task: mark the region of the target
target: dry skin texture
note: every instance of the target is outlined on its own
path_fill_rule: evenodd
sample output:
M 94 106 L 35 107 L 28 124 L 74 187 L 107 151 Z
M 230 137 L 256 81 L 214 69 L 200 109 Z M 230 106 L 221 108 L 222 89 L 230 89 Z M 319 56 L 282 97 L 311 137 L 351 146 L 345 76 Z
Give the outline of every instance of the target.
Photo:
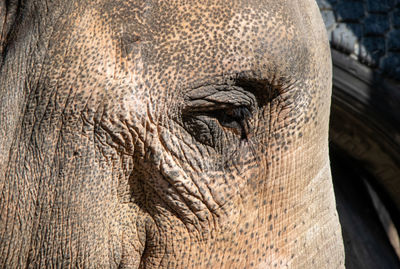
M 12 20 L 3 24 L 0 84 L 0 268 L 53 268 L 275 268 L 343 268 L 344 254 L 331 181 L 327 142 L 331 80 L 329 47 L 317 6 L 311 1 L 251 1 L 187 1 L 179 0 L 157 1 L 54 1 L 50 3 L 27 1 L 20 9 L 11 6 L 6 13 L 2 3 L 1 21 Z

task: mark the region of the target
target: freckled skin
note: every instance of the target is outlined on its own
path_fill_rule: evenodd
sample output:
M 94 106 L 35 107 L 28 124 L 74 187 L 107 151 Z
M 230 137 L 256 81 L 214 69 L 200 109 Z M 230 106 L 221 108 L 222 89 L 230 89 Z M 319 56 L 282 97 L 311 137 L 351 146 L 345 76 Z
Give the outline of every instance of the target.
M 313 1 L 182 1 L 98 1 L 35 3 L 28 1 L 23 8 L 17 9 L 10 4 L 7 20 L 12 22 L 3 25 L 0 83 L 0 146 L 0 267 L 70 268 L 344 268 L 344 253 L 331 180 L 328 153 L 328 127 L 331 80 L 329 47 L 317 6 Z

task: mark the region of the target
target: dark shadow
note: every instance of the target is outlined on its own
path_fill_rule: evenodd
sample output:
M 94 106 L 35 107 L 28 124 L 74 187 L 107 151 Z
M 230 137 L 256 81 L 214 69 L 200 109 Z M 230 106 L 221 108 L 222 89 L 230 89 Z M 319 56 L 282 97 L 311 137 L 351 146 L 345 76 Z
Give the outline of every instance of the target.
M 400 263 L 392 247 L 387 239 L 385 231 L 380 222 L 369 195 L 365 184 L 363 172 L 355 165 L 356 161 L 348 159 L 347 155 L 331 144 L 331 152 L 332 168 L 335 190 L 337 206 L 341 223 L 346 255 L 346 268 L 351 269 L 357 269 L 361 268 L 366 269 L 384 268 L 391 269 L 400 268 Z

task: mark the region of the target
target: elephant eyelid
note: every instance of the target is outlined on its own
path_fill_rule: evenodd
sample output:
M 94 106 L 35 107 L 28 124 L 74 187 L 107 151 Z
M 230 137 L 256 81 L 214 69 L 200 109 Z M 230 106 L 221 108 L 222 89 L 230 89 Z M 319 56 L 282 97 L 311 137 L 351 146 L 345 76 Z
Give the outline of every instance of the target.
M 256 106 L 256 100 L 255 96 L 251 93 L 238 86 L 216 85 L 218 86 L 205 86 L 188 92 L 185 97 L 185 103 L 183 108 L 183 112 L 203 112 L 219 110 L 226 109 L 231 109 L 237 107 L 248 107 L 250 108 Z

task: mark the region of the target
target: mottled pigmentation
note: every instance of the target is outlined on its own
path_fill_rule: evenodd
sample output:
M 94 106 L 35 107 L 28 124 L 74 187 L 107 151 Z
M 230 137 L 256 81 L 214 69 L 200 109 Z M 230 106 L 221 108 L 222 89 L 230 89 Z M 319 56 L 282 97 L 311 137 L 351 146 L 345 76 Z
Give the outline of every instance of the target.
M 344 254 L 331 181 L 327 142 L 331 79 L 329 48 L 318 9 L 313 1 L 264 1 L 260 0 L 206 1 L 167 0 L 163 1 L 54 1 L 45 4 L 35 0 L 16 10 L 17 18 L 13 29 L 6 37 L 0 75 L 1 89 L 1 134 L 0 267 L 121 268 L 343 268 Z

